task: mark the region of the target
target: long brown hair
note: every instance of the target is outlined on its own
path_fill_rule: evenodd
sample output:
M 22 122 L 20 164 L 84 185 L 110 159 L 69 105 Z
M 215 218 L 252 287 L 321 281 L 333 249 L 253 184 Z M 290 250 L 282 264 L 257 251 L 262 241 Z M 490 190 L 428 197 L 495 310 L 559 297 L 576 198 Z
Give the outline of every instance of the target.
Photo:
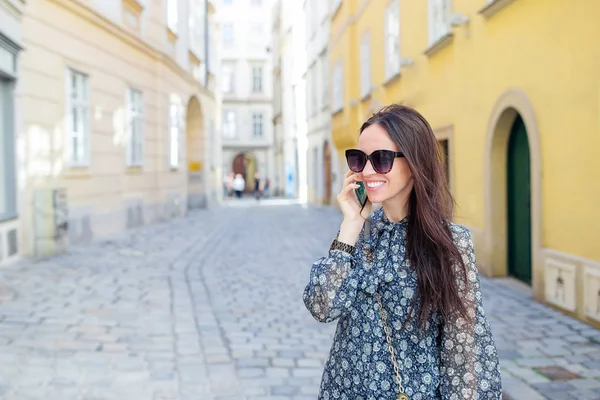
M 463 317 L 467 318 L 466 308 L 459 294 L 456 270 L 460 271 L 466 284 L 466 269 L 460 253 L 454 242 L 450 226 L 453 215 L 454 202 L 447 183 L 443 163 L 442 154 L 436 138 L 429 124 L 420 113 L 410 107 L 394 104 L 382 108 L 366 121 L 359 130 L 361 134 L 369 126 L 378 125 L 384 129 L 392 140 L 404 154 L 412 174 L 413 188 L 408 199 L 407 255 L 411 265 L 417 271 L 418 291 L 409 313 L 410 318 L 417 299 L 422 300 L 418 311 L 421 328 L 425 328 L 430 312 L 440 312 L 444 320 L 452 313 L 458 311 Z

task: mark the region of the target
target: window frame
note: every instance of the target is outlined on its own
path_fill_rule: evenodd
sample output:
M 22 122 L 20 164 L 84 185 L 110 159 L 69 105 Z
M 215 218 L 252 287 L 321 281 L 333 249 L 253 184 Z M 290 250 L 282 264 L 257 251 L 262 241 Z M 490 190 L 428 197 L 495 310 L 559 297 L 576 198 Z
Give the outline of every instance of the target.
M 360 90 L 361 98 L 365 98 L 369 96 L 371 92 L 372 85 L 371 80 L 371 61 L 370 56 L 371 38 L 370 31 L 365 31 L 361 37 L 360 46 Z
M 68 113 L 67 126 L 67 157 L 68 165 L 72 167 L 87 167 L 91 165 L 90 154 L 91 130 L 89 83 L 89 75 L 73 68 L 67 68 L 67 97 L 66 101 Z M 77 81 L 75 85 L 77 90 L 82 91 L 74 97 L 73 88 L 73 78 Z M 74 121 L 76 117 L 74 114 L 74 109 L 78 109 L 77 122 Z M 74 122 L 79 126 L 75 132 Z M 77 145 L 73 145 L 76 140 Z
M 385 20 L 384 32 L 385 32 L 384 48 L 385 60 L 385 77 L 386 81 L 392 78 L 400 73 L 401 40 L 400 25 L 400 0 L 392 0 L 386 8 L 384 16 Z M 391 26 L 393 20 L 395 22 L 393 26 Z
M 180 168 L 181 164 L 181 113 L 180 106 L 175 103 L 171 103 L 169 107 L 169 166 L 172 170 L 176 170 Z
M 253 137 L 258 138 L 262 138 L 264 135 L 264 113 L 261 111 L 254 111 L 252 114 L 252 131 Z M 257 130 L 257 127 L 261 128 Z
M 142 167 L 144 164 L 144 121 L 143 92 L 133 87 L 128 87 L 126 95 L 126 130 L 127 136 L 126 147 L 126 161 L 127 167 Z
M 263 87 L 264 69 L 262 65 L 253 65 L 251 68 L 252 87 L 251 88 L 252 93 L 263 93 Z M 259 74 L 256 73 L 256 71 L 259 71 Z

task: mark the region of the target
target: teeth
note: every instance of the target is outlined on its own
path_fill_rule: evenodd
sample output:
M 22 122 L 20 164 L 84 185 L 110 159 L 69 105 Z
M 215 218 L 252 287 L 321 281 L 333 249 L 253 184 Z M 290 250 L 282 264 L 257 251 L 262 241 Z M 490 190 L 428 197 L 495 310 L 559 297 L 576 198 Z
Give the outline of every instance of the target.
M 367 186 L 371 188 L 379 187 L 380 186 L 384 184 L 384 182 L 371 182 L 367 183 Z

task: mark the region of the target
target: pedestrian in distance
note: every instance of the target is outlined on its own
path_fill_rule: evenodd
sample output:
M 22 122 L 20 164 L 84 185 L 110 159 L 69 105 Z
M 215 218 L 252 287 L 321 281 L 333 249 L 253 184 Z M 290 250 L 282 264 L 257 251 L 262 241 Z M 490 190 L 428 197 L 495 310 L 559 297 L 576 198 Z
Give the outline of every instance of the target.
M 257 201 L 259 201 L 262 196 L 262 188 L 261 184 L 260 173 L 259 172 L 255 172 L 254 179 L 254 196 Z
M 241 199 L 242 197 L 243 192 L 245 188 L 246 183 L 244 178 L 239 172 L 235 177 L 233 183 L 233 188 L 235 192 L 236 196 L 236 198 Z
M 304 304 L 316 320 L 326 323 L 337 320 L 337 328 L 322 378 L 318 399 L 411 400 L 429 400 L 502 399 L 502 388 L 497 349 L 484 310 L 471 233 L 467 228 L 452 222 L 454 202 L 446 182 L 441 152 L 429 123 L 416 110 L 400 105 L 390 105 L 377 112 L 361 126 L 357 149 L 346 150 L 346 158 L 349 168 L 337 199 L 343 216 L 340 228 L 326 255 L 313 263 L 303 295 Z M 355 194 L 361 183 L 365 185 L 367 198 L 362 205 Z M 382 204 L 376 210 L 373 204 Z

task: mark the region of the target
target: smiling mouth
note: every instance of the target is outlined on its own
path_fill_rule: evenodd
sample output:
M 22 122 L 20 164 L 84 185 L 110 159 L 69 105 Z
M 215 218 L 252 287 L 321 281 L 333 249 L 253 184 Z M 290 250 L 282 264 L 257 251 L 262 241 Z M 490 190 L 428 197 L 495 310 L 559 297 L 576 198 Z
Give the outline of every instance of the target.
M 368 188 L 373 188 L 371 189 L 377 188 L 386 183 L 381 181 L 380 181 L 378 182 L 369 182 L 366 184 Z

